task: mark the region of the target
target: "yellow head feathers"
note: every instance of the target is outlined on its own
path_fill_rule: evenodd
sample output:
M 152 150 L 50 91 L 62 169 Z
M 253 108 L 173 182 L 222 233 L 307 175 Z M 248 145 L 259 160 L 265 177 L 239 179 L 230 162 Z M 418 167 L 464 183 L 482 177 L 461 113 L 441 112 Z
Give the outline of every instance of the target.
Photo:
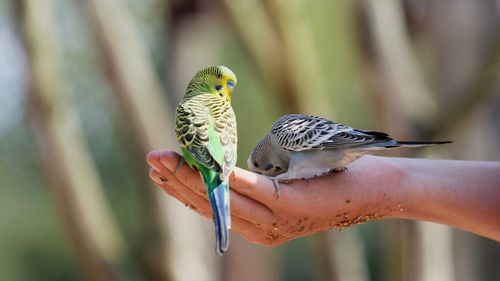
M 236 75 L 228 68 L 224 66 L 211 66 L 198 71 L 194 77 L 189 84 L 187 89 L 187 93 L 198 92 L 208 92 L 218 96 L 223 97 L 229 102 L 231 102 L 231 96 L 237 83 Z

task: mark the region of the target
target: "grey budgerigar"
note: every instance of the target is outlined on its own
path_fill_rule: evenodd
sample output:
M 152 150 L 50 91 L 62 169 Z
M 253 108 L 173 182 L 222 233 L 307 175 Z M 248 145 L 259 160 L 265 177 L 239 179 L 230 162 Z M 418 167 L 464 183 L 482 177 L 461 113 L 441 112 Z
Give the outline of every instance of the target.
M 279 183 L 295 179 L 306 179 L 345 170 L 347 165 L 365 154 L 376 151 L 401 147 L 417 147 L 448 143 L 448 141 L 438 142 L 397 141 L 391 138 L 387 133 L 359 130 L 320 117 L 296 114 L 281 116 L 274 124 L 270 130 L 256 145 L 248 158 L 247 163 L 249 170 L 269 177 L 273 180 L 277 193 L 279 189 Z

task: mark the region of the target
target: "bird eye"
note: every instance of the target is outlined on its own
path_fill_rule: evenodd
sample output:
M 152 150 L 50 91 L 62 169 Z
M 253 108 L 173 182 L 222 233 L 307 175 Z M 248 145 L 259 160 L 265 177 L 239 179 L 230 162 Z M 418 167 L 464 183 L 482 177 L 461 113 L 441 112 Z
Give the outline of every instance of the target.
M 221 91 L 222 90 L 222 86 L 220 85 L 216 85 L 215 88 L 217 91 Z
M 227 84 L 228 88 L 233 88 L 234 86 L 234 81 L 231 79 L 227 81 Z
M 253 161 L 254 167 L 258 168 L 259 166 L 259 164 L 255 161 L 254 162 Z

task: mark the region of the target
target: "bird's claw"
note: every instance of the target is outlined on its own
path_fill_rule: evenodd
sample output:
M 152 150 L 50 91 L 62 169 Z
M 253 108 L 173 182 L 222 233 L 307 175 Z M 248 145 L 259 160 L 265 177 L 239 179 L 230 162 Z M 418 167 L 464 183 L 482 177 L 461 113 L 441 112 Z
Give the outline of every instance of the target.
M 276 199 L 279 199 L 280 187 L 280 186 L 279 182 L 277 178 L 271 178 L 271 179 L 273 183 L 273 187 L 274 185 Z
M 173 174 L 175 175 L 178 171 L 183 165 L 185 162 L 185 161 L 184 157 L 181 156 L 179 161 L 176 166 L 175 170 Z

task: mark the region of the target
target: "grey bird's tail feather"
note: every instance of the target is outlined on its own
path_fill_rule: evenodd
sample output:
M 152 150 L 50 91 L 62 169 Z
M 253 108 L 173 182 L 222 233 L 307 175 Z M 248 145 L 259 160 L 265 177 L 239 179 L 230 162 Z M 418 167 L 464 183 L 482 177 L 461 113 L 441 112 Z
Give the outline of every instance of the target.
M 359 150 L 364 151 L 375 151 L 380 150 L 397 148 L 404 147 L 421 147 L 437 145 L 443 144 L 452 143 L 451 141 L 437 141 L 433 142 L 419 141 L 397 141 L 390 139 L 390 140 L 383 142 L 375 143 L 359 147 Z
M 395 147 L 393 148 L 400 147 L 417 147 L 430 146 L 444 144 L 452 143 L 452 141 L 429 141 L 431 142 L 425 141 L 394 141 L 396 142 L 392 145 L 385 146 L 387 147 L 385 148 L 390 148 Z
M 452 143 L 452 141 L 397 141 L 391 138 L 388 134 L 381 132 L 360 130 L 354 129 L 353 132 L 361 133 L 361 135 L 367 136 L 372 138 L 372 142 L 365 145 L 361 145 L 362 148 L 366 148 L 370 150 L 376 150 L 386 148 L 411 147 L 418 147 L 438 145 L 443 144 Z
M 212 208 L 215 226 L 216 246 L 216 250 L 218 255 L 222 255 L 228 249 L 229 243 L 229 230 L 231 226 L 231 221 L 229 209 L 229 190 L 227 180 L 216 187 L 216 188 L 208 192 L 209 201 Z

